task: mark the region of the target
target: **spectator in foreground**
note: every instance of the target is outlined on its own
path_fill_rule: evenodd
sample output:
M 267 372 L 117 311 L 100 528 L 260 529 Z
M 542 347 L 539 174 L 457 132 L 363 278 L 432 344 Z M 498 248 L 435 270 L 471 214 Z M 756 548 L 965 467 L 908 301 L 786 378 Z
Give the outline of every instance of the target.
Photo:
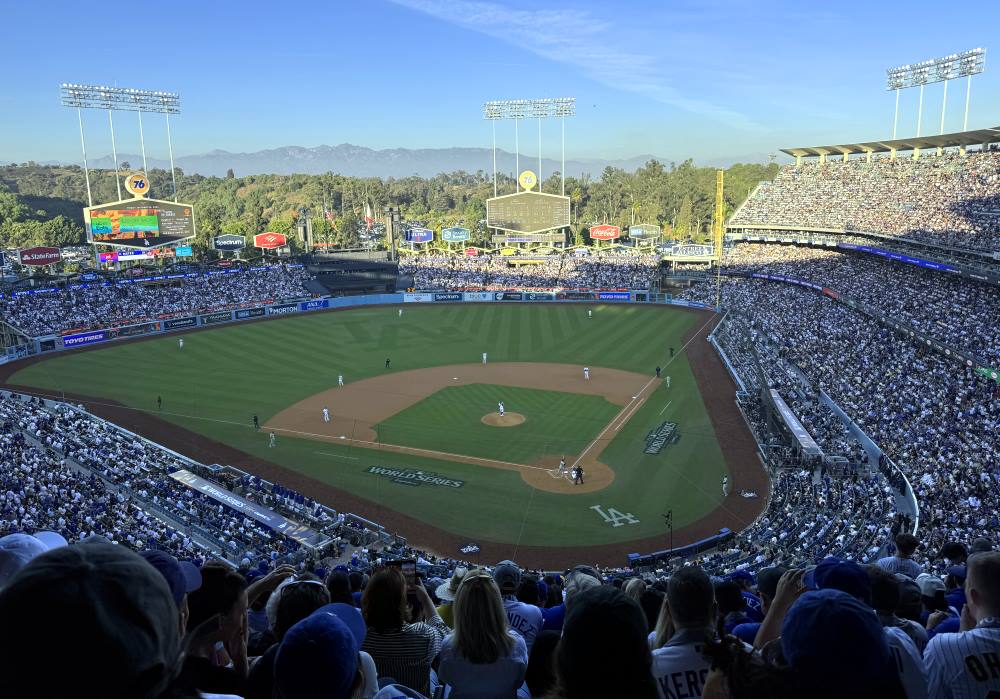
M 612 697 L 626 697 L 630 699 L 656 699 L 658 694 L 651 670 L 652 660 L 646 637 L 646 622 L 639 605 L 612 586 L 600 586 L 579 593 L 567 613 L 563 633 L 556 651 L 557 688 L 549 697 L 565 699 L 608 699 Z
M 788 568 L 780 567 L 763 568 L 757 575 L 758 589 L 761 605 L 761 613 L 765 615 L 775 597 L 779 580 Z M 752 621 L 739 624 L 733 628 L 732 633 L 741 640 L 752 645 L 762 622 Z
M 717 611 L 714 588 L 708 575 L 698 567 L 683 567 L 667 580 L 667 593 L 662 606 L 657 626 L 655 649 L 652 653 L 652 672 L 662 696 L 701 696 L 710 667 L 710 660 L 702 651 L 716 639 L 715 627 Z
M 532 697 L 545 697 L 555 685 L 556 681 L 554 662 L 557 645 L 560 639 L 559 631 L 544 630 L 537 636 L 530 652 L 525 679 L 525 683 Z
M 451 688 L 449 696 L 455 699 L 513 699 L 523 683 L 528 661 L 528 652 L 524 637 L 510 629 L 499 590 L 491 575 L 481 571 L 474 571 L 467 574 L 459 587 L 454 603 L 454 632 L 444 639 L 439 658 L 438 676 L 442 683 Z
M 971 554 L 967 561 L 966 592 L 966 603 L 962 610 L 960 632 L 935 635 L 928 644 L 924 657 L 928 673 L 928 688 L 930 697 L 985 697 L 1000 692 L 1000 581 L 1000 552 Z
M 465 567 L 459 566 L 454 569 L 451 579 L 448 582 L 440 584 L 435 590 L 435 594 L 442 604 L 436 608 L 438 613 L 448 626 L 450 628 L 454 628 L 454 621 L 452 604 L 454 601 L 458 588 L 468 571 Z
M 175 682 L 181 656 L 178 612 L 165 579 L 138 555 L 124 547 L 103 542 L 88 541 L 72 546 L 59 548 L 38 556 L 20 571 L 0 593 L 0 675 L 4 697 L 96 697 L 122 699 L 147 699 L 189 696 L 177 690 Z
M 179 561 L 171 555 L 163 551 L 157 550 L 146 550 L 138 554 L 143 558 L 161 574 L 167 583 L 179 613 L 179 632 L 183 638 L 187 630 L 188 619 L 189 615 L 188 594 L 200 588 L 201 584 L 201 574 L 197 567 L 188 561 Z
M 493 576 L 503 597 L 503 604 L 508 617 L 510 628 L 521 635 L 524 639 L 528 649 L 530 649 L 538 632 L 542 629 L 542 613 L 538 607 L 521 602 L 515 597 L 521 583 L 521 570 L 513 561 L 506 560 L 500 562 L 493 571 Z
M 23 533 L 14 533 L 0 538 L 0 590 L 4 587 L 9 579 L 36 557 L 52 549 L 68 545 L 66 539 L 56 532 L 42 531 L 31 535 Z
M 410 688 L 424 695 L 429 695 L 431 663 L 439 653 L 442 640 L 449 630 L 437 612 L 423 585 L 419 583 L 409 590 L 402 572 L 398 568 L 383 567 L 373 573 L 362 596 L 362 614 L 369 630 L 362 647 L 374 660 L 380 681 L 387 679 Z M 420 609 L 419 618 L 411 624 L 407 593 L 415 594 Z
M 877 561 L 878 566 L 892 573 L 901 573 L 915 580 L 923 571 L 923 567 L 912 558 L 918 547 L 919 543 L 918 539 L 910 533 L 899 533 L 895 538 L 896 553 L 892 556 L 882 558 Z

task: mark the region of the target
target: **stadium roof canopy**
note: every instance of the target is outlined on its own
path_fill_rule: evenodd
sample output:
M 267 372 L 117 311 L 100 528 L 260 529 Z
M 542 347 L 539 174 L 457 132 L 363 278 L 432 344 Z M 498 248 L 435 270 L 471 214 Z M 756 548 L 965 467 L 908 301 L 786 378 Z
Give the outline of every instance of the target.
M 796 157 L 882 153 L 922 149 L 975 146 L 1000 141 L 1000 126 L 990 128 L 946 134 L 872 142 L 781 149 L 783 153 Z

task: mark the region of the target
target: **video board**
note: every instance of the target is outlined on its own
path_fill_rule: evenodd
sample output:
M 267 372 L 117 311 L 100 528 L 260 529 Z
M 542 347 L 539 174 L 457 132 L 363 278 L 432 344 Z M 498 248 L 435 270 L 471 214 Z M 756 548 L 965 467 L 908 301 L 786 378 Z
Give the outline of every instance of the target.
M 570 226 L 570 197 L 533 192 L 520 192 L 520 193 L 488 199 L 486 203 L 487 213 L 487 226 L 491 228 L 518 233 L 537 233 Z
M 138 198 L 84 209 L 84 219 L 89 243 L 135 248 L 154 248 L 195 237 L 195 225 L 192 205 Z

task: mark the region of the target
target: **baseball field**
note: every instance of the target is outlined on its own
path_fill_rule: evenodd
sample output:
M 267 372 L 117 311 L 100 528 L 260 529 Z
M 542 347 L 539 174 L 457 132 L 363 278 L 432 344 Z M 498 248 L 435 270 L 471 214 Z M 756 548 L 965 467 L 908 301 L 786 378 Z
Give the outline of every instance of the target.
M 45 358 L 5 369 L 6 384 L 40 393 L 83 400 L 91 410 L 204 463 L 229 463 L 301 491 L 335 508 L 365 516 L 438 553 L 455 556 L 463 543 L 479 543 L 485 557 L 512 557 L 528 566 L 578 561 L 623 564 L 627 553 L 665 549 L 669 543 L 663 515 L 672 511 L 675 546 L 751 522 L 766 503 L 767 479 L 753 454 L 752 442 L 733 403 L 734 386 L 705 338 L 715 318 L 710 313 L 664 307 L 493 303 L 477 305 L 415 305 L 374 307 L 290 317 L 117 343 Z M 582 485 L 558 468 L 561 460 L 584 471 Z M 660 453 L 646 453 L 659 433 Z M 740 490 L 755 490 L 759 498 L 741 498 Z M 723 497 L 722 477 L 729 478 L 729 495 Z

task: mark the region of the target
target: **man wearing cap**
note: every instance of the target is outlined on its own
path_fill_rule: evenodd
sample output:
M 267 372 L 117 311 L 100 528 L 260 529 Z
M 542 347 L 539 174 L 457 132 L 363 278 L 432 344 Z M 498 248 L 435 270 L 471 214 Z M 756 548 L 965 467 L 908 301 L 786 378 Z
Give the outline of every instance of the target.
M 752 644 L 761 625 L 762 617 L 767 611 L 776 594 L 778 582 L 787 569 L 783 567 L 771 567 L 760 570 L 757 577 L 758 585 L 758 593 L 760 597 L 760 605 L 761 619 L 740 624 L 733 628 L 732 634 L 749 644 Z
M 961 629 L 959 633 L 940 634 L 931 639 L 924 654 L 929 680 L 929 692 L 932 697 L 953 698 L 990 697 L 1000 691 L 1000 552 L 972 554 L 967 560 L 966 601 L 961 620 Z
M 11 534 L 0 538 L 0 590 L 4 587 L 9 579 L 36 557 L 50 550 L 66 546 L 67 540 L 56 532 L 48 531 L 41 531 L 31 535 L 20 533 Z
M 161 550 L 147 550 L 138 554 L 144 559 L 163 576 L 167 583 L 179 613 L 179 632 L 182 637 L 186 632 L 189 613 L 187 594 L 200 588 L 202 580 L 200 572 L 196 566 L 188 561 L 179 561 L 171 555 Z
M 512 561 L 506 560 L 499 563 L 494 570 L 493 575 L 503 598 L 503 604 L 508 617 L 510 628 L 521 635 L 524 639 L 529 653 L 536 636 L 542 627 L 542 613 L 538 607 L 521 602 L 515 598 L 521 579 L 521 572 L 518 566 Z
M 449 628 L 454 628 L 454 618 L 452 605 L 460 583 L 468 572 L 467 568 L 459 566 L 455 568 L 450 581 L 440 584 L 435 590 L 435 595 L 443 603 L 437 609 L 439 615 Z

